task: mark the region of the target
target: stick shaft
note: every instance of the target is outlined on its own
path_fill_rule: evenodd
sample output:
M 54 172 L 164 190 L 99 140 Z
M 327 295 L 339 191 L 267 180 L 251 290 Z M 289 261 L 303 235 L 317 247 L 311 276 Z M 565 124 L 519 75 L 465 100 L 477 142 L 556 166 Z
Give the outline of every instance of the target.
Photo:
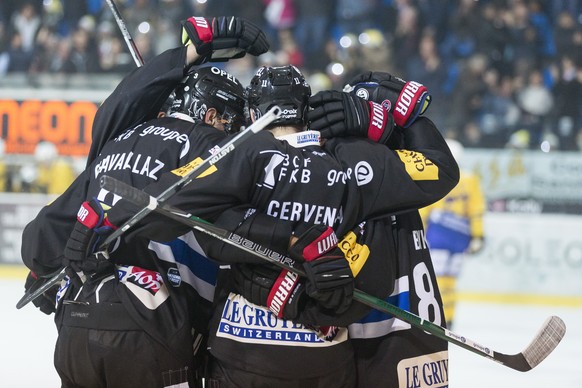
M 115 231 L 107 237 L 100 247 L 105 248 L 116 239 L 146 216 L 153 210 L 152 206 L 160 205 L 182 188 L 191 182 L 201 173 L 215 164 L 235 149 L 239 145 L 250 137 L 264 128 L 279 117 L 281 111 L 279 107 L 275 106 L 264 115 L 247 128 L 239 133 L 218 150 L 217 153 L 204 160 L 180 179 L 165 190 L 151 203 L 144 207 Z
M 141 198 L 147 198 L 149 202 L 137 213 L 120 227 L 107 237 L 104 242 L 100 245 L 99 249 L 104 249 L 127 230 L 139 222 L 152 211 L 155 207 L 160 205 L 182 188 L 196 178 L 198 171 L 203 172 L 208 168 L 212 166 L 231 152 L 239 145 L 250 137 L 263 129 L 280 116 L 281 110 L 278 106 L 274 106 L 264 115 L 243 131 L 239 133 L 218 150 L 216 154 L 204 160 L 175 183 L 163 192 L 156 198 L 150 197 L 149 195 L 121 182 L 113 180 L 108 181 L 112 188 L 119 187 L 129 187 L 138 193 L 142 193 Z M 65 275 L 65 269 L 63 269 L 40 287 L 31 293 L 25 292 L 24 296 L 17 302 L 17 308 L 20 309 L 41 295 L 47 290 L 61 281 Z M 101 184 L 103 185 L 103 180 L 113 179 L 112 178 L 103 176 Z M 141 194 L 133 194 L 139 197 Z M 130 195 L 128 191 L 124 194 Z
M 494 361 L 513 369 L 524 372 L 530 370 L 536 366 L 554 350 L 565 334 L 565 325 L 559 317 L 550 317 L 525 351 L 514 355 L 507 355 L 493 350 L 489 347 L 481 345 L 466 337 L 455 333 L 385 301 L 355 288 L 353 298 L 357 301 L 375 309 L 393 316 L 450 343 L 452 343 L 476 354 Z M 218 239 L 224 242 L 251 253 L 258 257 L 282 268 L 290 270 L 304 276 L 304 272 L 294 259 L 276 253 L 234 233 L 211 224 L 199 218 L 168 206 L 156 206 L 154 210 L 159 213 Z M 140 206 L 152 202 L 140 194 L 136 193 L 126 198 L 130 200 L 135 199 Z M 126 184 L 125 191 L 140 191 Z M 536 353 L 534 358 L 528 355 L 532 353 Z
M 144 61 L 134 41 L 131 36 L 121 15 L 116 5 L 113 0 L 106 0 L 107 3 L 113 15 L 120 30 L 134 61 L 139 68 L 144 65 Z

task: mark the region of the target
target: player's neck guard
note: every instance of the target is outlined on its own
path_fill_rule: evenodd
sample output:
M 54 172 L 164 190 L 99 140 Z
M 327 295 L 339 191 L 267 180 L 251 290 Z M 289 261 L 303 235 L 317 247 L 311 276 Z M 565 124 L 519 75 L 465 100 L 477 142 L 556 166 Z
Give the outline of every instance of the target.
M 171 117 L 187 121 L 194 122 L 195 120 L 191 117 L 186 114 L 178 112 L 174 112 L 170 114 L 169 117 Z
M 309 130 L 285 135 L 275 137 L 279 140 L 283 140 L 286 141 L 295 148 L 298 148 L 310 146 L 320 146 L 320 132 L 318 131 Z

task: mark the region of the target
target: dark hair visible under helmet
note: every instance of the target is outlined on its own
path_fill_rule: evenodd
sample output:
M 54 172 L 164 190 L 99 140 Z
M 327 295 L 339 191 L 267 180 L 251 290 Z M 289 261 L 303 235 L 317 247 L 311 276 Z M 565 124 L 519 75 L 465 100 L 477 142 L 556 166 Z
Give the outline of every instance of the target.
M 238 132 L 244 120 L 244 109 L 245 103 L 243 86 L 234 76 L 216 67 L 205 67 L 192 70 L 174 91 L 175 95 L 169 113 L 183 113 L 195 119 L 203 120 L 208 108 L 215 108 L 225 122 L 225 132 Z
M 272 107 L 276 105 L 280 107 L 282 112 L 281 117 L 275 120 L 270 126 L 274 125 L 298 125 L 305 126 L 307 121 L 306 114 L 308 106 L 308 100 L 311 94 L 311 88 L 300 71 L 295 66 L 287 65 L 288 66 L 268 67 L 263 67 L 258 70 L 251 80 L 249 85 L 246 90 L 248 114 L 253 111 L 256 119 L 263 115 Z

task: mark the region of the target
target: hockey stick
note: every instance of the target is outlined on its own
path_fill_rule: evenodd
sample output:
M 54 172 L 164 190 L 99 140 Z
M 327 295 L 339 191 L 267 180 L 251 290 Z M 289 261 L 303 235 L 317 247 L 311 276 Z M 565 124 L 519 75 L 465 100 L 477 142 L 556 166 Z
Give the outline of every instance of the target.
M 106 0 L 109 7 L 120 30 L 128 48 L 136 65 L 140 67 L 144 65 L 144 61 L 131 35 L 128 30 L 124 21 L 116 5 L 113 0 Z M 35 292 L 30 294 L 26 292 L 24 296 L 17 302 L 16 307 L 18 310 L 45 292 L 65 277 L 65 267 L 63 269 L 42 277 L 40 278 L 51 278 L 48 281 L 35 290 Z
M 42 279 L 49 278 L 46 282 L 41 285 L 32 292 L 26 291 L 22 298 L 17 302 L 16 307 L 18 309 L 20 309 L 41 295 L 63 279 L 66 275 L 66 267 L 60 270 L 45 276 L 42 276 L 37 279 L 36 282 L 40 282 L 42 277 Z
M 556 316 L 549 317 L 531 342 L 522 352 L 510 355 L 501 353 L 493 350 L 489 347 L 481 345 L 461 335 L 455 333 L 376 297 L 356 289 L 353 296 L 354 299 L 375 309 L 393 316 L 442 339 L 515 370 L 523 372 L 531 370 L 544 360 L 557 346 L 564 336 L 566 328 L 562 319 Z M 305 272 L 292 258 L 282 255 L 227 230 L 220 228 L 192 215 L 171 207 L 159 204 L 155 199 L 146 193 L 124 183 L 107 176 L 103 176 L 100 183 L 102 187 L 130 201 L 143 206 L 150 206 L 152 210 L 245 251 L 278 266 L 295 272 L 301 276 L 305 276 Z
M 180 180 L 171 185 L 156 198 L 151 197 L 156 203 L 145 204 L 142 209 L 120 227 L 107 237 L 100 248 L 105 248 L 122 234 L 141 220 L 155 208 L 159 204 L 164 202 L 182 188 L 191 182 L 198 176 L 197 171 L 203 172 L 214 165 L 231 152 L 239 145 L 250 137 L 263 129 L 279 117 L 281 113 L 279 106 L 274 106 L 267 112 L 246 129 L 240 132 L 224 145 L 212 156 L 204 160 L 194 168 L 186 173 Z
M 107 3 L 111 11 L 122 34 L 124 39 L 135 62 L 138 67 L 144 66 L 144 61 L 140 54 L 138 49 L 127 28 L 116 5 L 113 0 L 106 0 Z
M 129 229 L 139 222 L 153 210 L 198 176 L 197 171 L 203 173 L 231 152 L 243 142 L 266 127 L 280 116 L 281 110 L 278 106 L 274 106 L 267 112 L 247 128 L 236 135 L 229 141 L 222 146 L 215 154 L 202 161 L 192 169 L 185 174 L 182 178 L 170 186 L 156 198 L 147 196 L 152 199 L 152 203 L 143 203 L 144 207 L 106 238 L 98 249 L 104 249 Z M 50 288 L 62 280 L 65 275 L 65 269 L 62 269 L 41 286 L 31 293 L 25 292 L 24 296 L 17 302 L 17 309 L 21 308 L 38 297 Z

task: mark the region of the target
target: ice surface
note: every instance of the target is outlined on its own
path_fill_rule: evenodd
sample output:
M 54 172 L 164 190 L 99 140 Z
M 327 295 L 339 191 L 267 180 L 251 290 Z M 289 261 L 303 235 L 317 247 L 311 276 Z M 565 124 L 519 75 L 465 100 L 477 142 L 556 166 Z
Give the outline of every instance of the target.
M 559 387 L 582 387 L 582 309 L 565 307 L 508 305 L 460 302 L 457 309 L 457 320 L 453 331 L 502 353 L 511 354 L 522 352 L 534 337 L 547 317 L 557 315 L 565 321 L 567 329 L 564 339 L 550 356 L 530 372 L 518 372 L 454 345 L 450 346 L 450 388 L 490 388 L 521 387 L 536 388 Z M 0 279 L 1 317 L 0 386 L 8 388 L 59 387 L 60 382 L 53 366 L 53 353 L 57 333 L 52 318 L 43 314 L 30 303 L 19 311 L 14 306 L 23 294 L 23 281 Z

